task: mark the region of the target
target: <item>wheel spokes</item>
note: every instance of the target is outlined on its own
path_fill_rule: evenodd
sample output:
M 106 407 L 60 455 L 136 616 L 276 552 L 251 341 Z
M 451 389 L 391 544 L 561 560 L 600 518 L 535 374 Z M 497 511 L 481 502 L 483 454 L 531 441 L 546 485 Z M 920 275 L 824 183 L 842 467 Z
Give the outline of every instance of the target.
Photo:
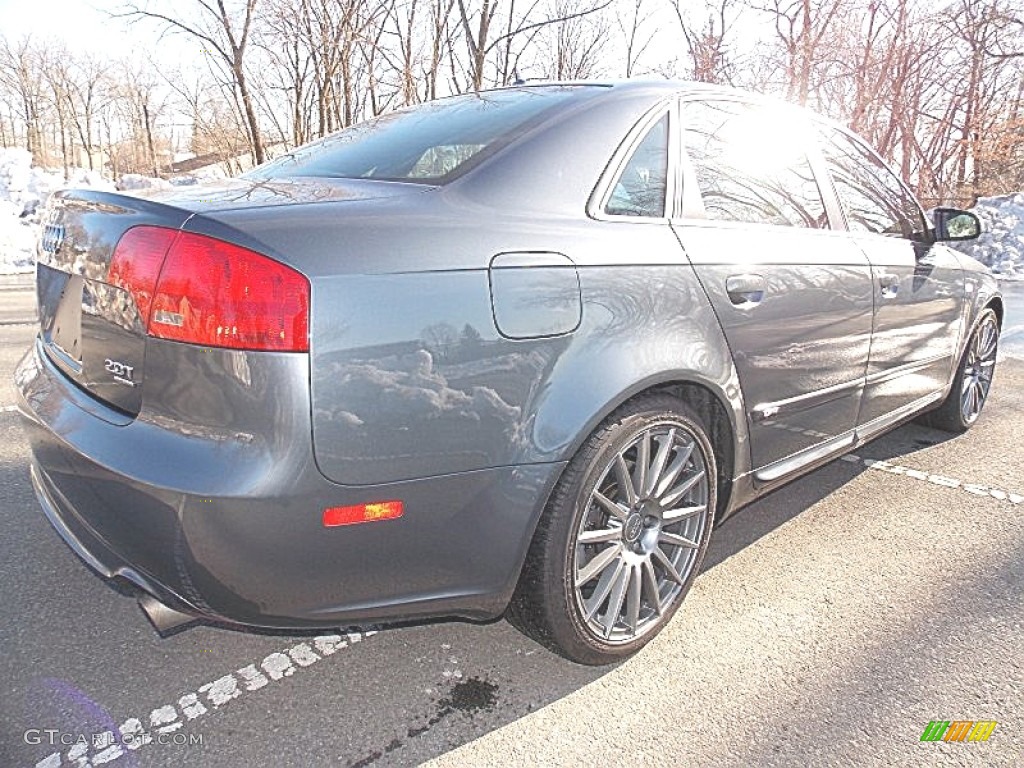
M 661 596 L 656 573 L 650 559 L 645 559 L 641 565 L 642 577 L 642 591 L 646 594 L 648 602 L 654 610 L 656 615 L 660 616 L 662 612 Z
M 705 471 L 702 468 L 687 479 L 675 489 L 659 498 L 662 506 L 670 506 L 682 498 L 687 493 L 695 487 L 705 476 Z
M 618 561 L 615 569 L 606 569 L 602 575 L 590 598 L 585 603 L 586 611 L 585 615 L 588 622 L 597 615 L 602 604 L 604 604 L 623 566 L 622 562 Z
M 629 511 L 624 509 L 616 503 L 609 499 L 599 491 L 595 490 L 592 495 L 593 500 L 599 504 L 609 515 L 623 522 L 626 520 Z
M 626 604 L 626 621 L 631 633 L 635 635 L 638 629 L 640 608 L 641 604 L 642 583 L 641 566 L 634 566 L 630 569 L 630 573 Z
M 590 530 L 582 532 L 578 538 L 578 542 L 585 545 L 590 544 L 596 544 L 606 542 L 618 541 L 622 537 L 622 532 L 621 528 L 602 529 Z
M 671 533 L 663 530 L 659 535 L 659 542 L 663 542 L 675 546 L 690 549 L 698 549 L 698 543 L 680 535 Z
M 614 472 L 619 485 L 620 492 L 624 494 L 626 503 L 628 507 L 633 507 L 637 501 L 637 494 L 627 465 L 624 456 L 620 453 L 615 457 Z
M 652 553 L 652 558 L 657 561 L 665 571 L 668 578 L 680 585 L 684 584 L 681 576 L 673 563 L 660 548 L 655 548 Z
M 645 496 L 651 494 L 657 481 L 661 477 L 675 442 L 676 432 L 674 428 L 669 430 L 668 434 L 659 439 L 659 449 L 657 453 L 653 464 L 648 474 L 648 482 L 644 489 Z
M 585 565 L 583 569 L 578 571 L 576 578 L 576 586 L 580 587 L 586 584 L 599 574 L 615 561 L 619 556 L 622 550 L 621 545 L 617 543 L 610 545 L 596 555 Z
M 695 505 L 665 510 L 662 514 L 663 524 L 668 525 L 691 517 L 697 514 L 703 513 L 707 509 L 707 505 Z
M 651 435 L 650 430 L 644 432 L 638 445 L 634 471 L 634 486 L 640 495 L 646 495 L 646 490 L 650 465 Z
M 621 612 L 632 571 L 632 567 L 622 562 L 620 567 L 617 571 L 614 580 L 614 585 L 609 602 L 608 609 L 604 618 L 604 634 L 606 638 L 610 637 Z
M 692 443 L 684 450 L 680 450 L 670 466 L 664 472 L 662 477 L 658 479 L 654 495 L 658 497 L 664 494 L 676 480 L 685 467 L 693 451 L 694 446 Z
M 982 327 L 982 331 L 978 345 L 978 358 L 985 360 L 994 355 L 997 342 L 997 330 L 994 323 L 989 321 Z
M 982 399 L 979 382 L 972 378 L 966 385 L 966 391 L 963 398 L 962 413 L 964 420 L 968 422 L 972 421 L 976 418 L 980 411 Z

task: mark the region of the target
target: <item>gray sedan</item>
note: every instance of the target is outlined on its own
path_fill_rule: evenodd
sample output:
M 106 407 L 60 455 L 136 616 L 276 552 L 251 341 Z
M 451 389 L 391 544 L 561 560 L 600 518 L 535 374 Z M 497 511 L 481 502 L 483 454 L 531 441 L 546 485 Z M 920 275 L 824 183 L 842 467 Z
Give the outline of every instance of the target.
M 445 616 L 486 619 L 504 615 L 543 644 L 583 664 L 608 663 L 638 650 L 673 616 L 697 574 L 715 524 L 765 493 L 915 416 L 952 431 L 965 431 L 978 419 L 991 385 L 1004 304 L 987 269 L 942 243 L 977 236 L 981 225 L 971 213 L 939 208 L 928 219 L 908 189 L 856 135 L 806 112 L 749 94 L 685 83 L 531 85 L 455 97 L 391 113 L 310 144 L 232 181 L 135 197 L 96 191 L 58 192 L 49 203 L 38 251 L 39 334 L 15 375 L 33 453 L 32 480 L 43 512 L 71 548 L 101 575 L 129 583 L 161 632 L 197 619 L 273 628 L 308 628 Z

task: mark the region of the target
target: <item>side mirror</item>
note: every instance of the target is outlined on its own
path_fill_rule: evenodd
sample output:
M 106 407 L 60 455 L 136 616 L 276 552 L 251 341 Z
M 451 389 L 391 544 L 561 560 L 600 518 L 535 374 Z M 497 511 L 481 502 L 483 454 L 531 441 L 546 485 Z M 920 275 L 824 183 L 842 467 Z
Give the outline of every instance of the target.
M 983 230 L 981 221 L 976 215 L 970 212 L 957 209 L 937 208 L 932 213 L 934 225 L 936 241 L 966 241 L 978 238 Z

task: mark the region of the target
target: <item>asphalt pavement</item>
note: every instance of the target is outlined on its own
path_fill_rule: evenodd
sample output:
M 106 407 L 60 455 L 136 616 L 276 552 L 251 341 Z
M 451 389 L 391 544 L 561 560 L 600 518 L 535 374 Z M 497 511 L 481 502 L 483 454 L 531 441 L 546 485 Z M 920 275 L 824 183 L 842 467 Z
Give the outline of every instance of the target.
M 729 766 L 938 765 L 1018 766 L 1024 763 L 1024 477 L 1020 436 L 1024 421 L 1024 367 L 1011 340 L 1004 347 L 991 398 L 977 427 L 957 438 L 915 424 L 903 427 L 752 505 L 719 528 L 695 588 L 669 627 L 636 657 L 611 669 L 584 668 L 557 658 L 500 621 L 484 625 L 446 622 L 321 633 L 258 633 L 199 626 L 161 640 L 133 601 L 90 572 L 53 532 L 37 507 L 27 473 L 28 449 L 13 411 L 11 371 L 35 332 L 24 313 L 24 293 L 0 288 L 0 595 L 0 766 L 407 766 L 429 761 L 438 766 L 599 765 Z M 990 720 L 998 723 L 986 742 L 920 742 L 931 720 Z M 136 735 L 124 748 L 107 740 L 113 729 Z M 1007 319 L 1007 328 L 1020 327 L 1024 313 Z

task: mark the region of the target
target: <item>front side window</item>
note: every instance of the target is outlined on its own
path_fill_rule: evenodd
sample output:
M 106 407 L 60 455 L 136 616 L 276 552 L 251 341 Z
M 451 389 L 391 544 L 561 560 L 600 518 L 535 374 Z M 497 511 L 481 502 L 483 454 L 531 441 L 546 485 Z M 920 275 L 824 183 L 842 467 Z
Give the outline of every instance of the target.
M 895 175 L 866 147 L 840 131 L 830 127 L 822 127 L 822 150 L 839 197 L 846 213 L 848 229 L 858 231 L 919 240 L 927 229 L 919 206 Z
M 668 118 L 666 114 L 654 125 L 633 152 L 614 186 L 605 208 L 605 213 L 618 216 L 661 217 L 665 215 L 668 164 Z
M 694 167 L 707 218 L 716 220 L 808 228 L 828 228 L 828 221 L 823 201 L 806 154 L 807 139 L 803 126 L 768 108 L 727 101 L 685 102 L 682 113 L 684 138 L 687 154 Z

